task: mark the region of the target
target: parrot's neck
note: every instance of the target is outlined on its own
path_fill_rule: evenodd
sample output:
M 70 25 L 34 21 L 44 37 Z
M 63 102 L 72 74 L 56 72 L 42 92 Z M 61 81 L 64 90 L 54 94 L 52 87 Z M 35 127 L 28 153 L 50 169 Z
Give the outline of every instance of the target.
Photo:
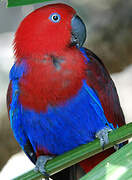
M 27 72 L 21 79 L 19 83 L 20 83 L 20 101 L 25 107 L 34 109 L 38 111 L 42 111 L 46 110 L 48 106 L 52 106 L 64 104 L 66 100 L 75 96 L 82 86 L 82 81 L 85 77 L 85 64 L 83 60 L 84 58 L 81 53 L 78 49 L 69 49 L 69 50 L 58 56 L 54 56 L 53 54 L 49 55 L 49 54 L 44 56 L 43 60 L 35 60 L 29 59 L 25 62 L 27 62 L 28 69 L 27 67 Z

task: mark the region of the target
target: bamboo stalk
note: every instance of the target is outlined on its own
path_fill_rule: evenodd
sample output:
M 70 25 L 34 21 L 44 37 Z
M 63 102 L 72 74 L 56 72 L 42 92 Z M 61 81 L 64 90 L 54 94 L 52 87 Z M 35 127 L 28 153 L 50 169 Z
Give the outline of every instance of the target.
M 97 166 L 84 176 L 79 180 L 112 180 L 110 179 L 117 180 L 132 180 L 132 142 L 131 142 L 120 149 L 111 155 L 103 161 L 97 165 Z
M 60 171 L 77 163 L 94 155 L 102 151 L 103 151 L 100 145 L 100 143 L 98 139 L 95 139 L 94 141 L 76 148 L 57 157 L 47 162 L 46 167 L 45 167 L 48 174 L 51 175 L 52 175 Z M 132 123 L 130 123 L 117 129 L 109 133 L 109 144 L 105 146 L 105 148 L 103 149 L 107 149 L 118 143 L 120 143 L 132 137 Z M 15 180 L 36 180 L 43 177 L 40 173 L 33 172 L 35 171 L 33 170 L 30 171 L 14 179 Z

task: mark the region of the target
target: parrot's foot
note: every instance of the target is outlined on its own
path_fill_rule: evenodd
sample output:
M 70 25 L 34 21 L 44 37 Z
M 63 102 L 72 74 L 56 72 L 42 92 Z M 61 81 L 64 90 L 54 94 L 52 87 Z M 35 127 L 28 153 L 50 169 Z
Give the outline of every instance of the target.
M 34 170 L 36 172 L 40 171 L 39 172 L 41 173 L 45 176 L 47 177 L 44 179 L 48 180 L 49 179 L 49 175 L 47 174 L 45 169 L 45 165 L 47 162 L 47 161 L 52 159 L 54 157 L 52 156 L 40 156 L 37 158 L 36 165 L 36 166 Z
M 100 139 L 100 144 L 103 149 L 104 149 L 104 146 L 109 143 L 108 133 L 111 131 L 112 131 L 112 129 L 108 127 L 106 127 L 97 132 L 95 136 L 96 136 L 96 138 Z

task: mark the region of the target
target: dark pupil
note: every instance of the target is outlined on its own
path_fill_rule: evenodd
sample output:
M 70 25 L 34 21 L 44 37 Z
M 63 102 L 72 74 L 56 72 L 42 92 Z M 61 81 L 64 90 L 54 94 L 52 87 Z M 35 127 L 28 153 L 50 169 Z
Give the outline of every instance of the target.
M 56 20 L 54 21 L 58 20 L 58 16 L 56 15 L 54 15 L 53 18 L 53 20 Z

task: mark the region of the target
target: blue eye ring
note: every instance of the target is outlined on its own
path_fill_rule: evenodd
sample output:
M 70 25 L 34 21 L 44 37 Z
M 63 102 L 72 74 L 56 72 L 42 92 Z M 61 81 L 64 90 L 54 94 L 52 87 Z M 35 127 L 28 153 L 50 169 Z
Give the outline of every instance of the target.
M 61 18 L 59 14 L 58 13 L 54 13 L 52 14 L 51 14 L 49 18 L 52 22 L 57 23 L 59 22 Z

